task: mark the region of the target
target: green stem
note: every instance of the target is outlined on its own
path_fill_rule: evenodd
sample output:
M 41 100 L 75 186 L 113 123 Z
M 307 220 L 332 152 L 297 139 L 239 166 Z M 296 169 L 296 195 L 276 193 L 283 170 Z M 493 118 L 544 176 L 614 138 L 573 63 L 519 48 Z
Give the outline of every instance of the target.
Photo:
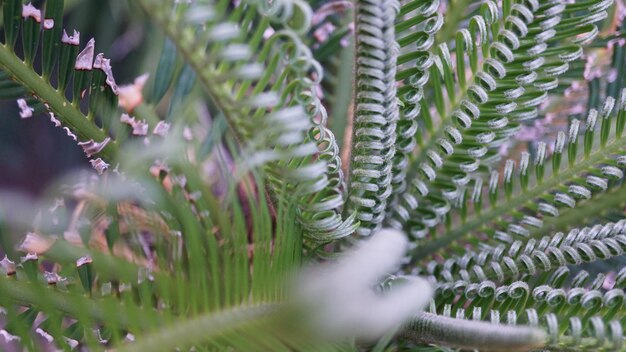
M 619 189 L 612 192 L 608 192 L 600 194 L 591 200 L 587 201 L 579 207 L 563 210 L 558 217 L 552 217 L 544 219 L 544 227 L 554 231 L 566 230 L 575 227 L 575 224 L 590 223 L 589 220 L 609 211 L 621 211 L 626 204 L 626 186 L 622 185 Z M 531 234 L 535 238 L 543 235 L 543 230 L 541 234 Z
M 68 101 L 62 93 L 52 87 L 43 77 L 36 73 L 33 68 L 19 58 L 10 48 L 5 45 L 0 45 L 0 68 L 5 71 L 16 81 L 22 85 L 34 95 L 40 101 L 48 105 L 50 110 L 54 113 L 61 123 L 69 128 L 77 137 L 81 141 L 93 140 L 97 142 L 101 142 L 107 137 L 105 133 L 93 123 L 89 121 L 85 115 Z M 117 144 L 111 140 L 99 154 L 97 155 L 108 161 L 112 161 L 117 154 Z
M 224 335 L 235 330 L 248 327 L 252 324 L 257 323 L 267 318 L 276 312 L 276 306 L 272 304 L 261 304 L 263 305 L 233 308 L 219 312 L 215 312 L 204 314 L 192 319 L 183 319 L 171 324 L 169 324 L 154 332 L 143 336 L 135 343 L 119 348 L 117 352 L 164 351 L 172 351 L 178 348 L 182 349 L 207 342 L 217 338 L 223 338 Z
M 488 322 L 458 319 L 427 313 L 421 313 L 415 317 L 402 334 L 407 339 L 420 343 L 434 344 L 443 346 L 460 348 L 464 350 L 479 349 L 483 351 L 504 351 L 508 352 L 533 350 L 544 346 L 547 340 L 545 332 L 537 328 L 526 326 L 512 326 L 501 324 L 493 324 Z

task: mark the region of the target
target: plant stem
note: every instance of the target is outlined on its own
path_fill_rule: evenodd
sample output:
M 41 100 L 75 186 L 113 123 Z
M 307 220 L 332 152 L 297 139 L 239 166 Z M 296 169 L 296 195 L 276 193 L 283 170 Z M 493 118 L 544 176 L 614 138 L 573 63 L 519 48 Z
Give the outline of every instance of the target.
M 97 142 L 101 142 L 107 137 L 105 133 L 93 123 L 89 121 L 85 115 L 68 101 L 62 93 L 55 89 L 38 74 L 33 68 L 23 61 L 11 50 L 5 45 L 0 45 L 0 67 L 10 75 L 13 79 L 21 84 L 39 100 L 43 103 L 48 105 L 50 110 L 52 111 L 63 125 L 68 127 L 77 136 L 78 140 L 83 141 L 93 140 Z M 97 155 L 108 161 L 112 161 L 117 154 L 117 145 L 114 141 L 110 141 Z
M 406 338 L 419 343 L 426 343 L 461 348 L 465 350 L 478 349 L 482 351 L 526 351 L 543 347 L 547 340 L 547 335 L 540 329 L 527 326 L 513 326 L 501 324 L 494 324 L 482 321 L 475 321 L 453 318 L 427 313 L 421 313 L 409 324 L 402 334 Z
M 626 186 L 621 185 L 618 190 L 611 191 L 599 194 L 591 201 L 586 202 L 579 207 L 565 210 L 557 217 L 546 218 L 544 221 L 544 228 L 548 228 L 552 231 L 558 231 L 571 228 L 573 224 L 580 223 L 585 223 L 589 224 L 590 219 L 611 210 L 616 211 L 621 211 L 626 204 Z M 538 237 L 542 234 L 533 236 L 534 232 L 531 237 Z
M 268 317 L 276 311 L 276 306 L 272 304 L 264 304 L 256 306 L 239 307 L 216 312 L 207 313 L 191 319 L 184 319 L 168 325 L 163 328 L 143 336 L 136 342 L 118 349 L 117 352 L 164 351 L 170 351 L 179 348 L 183 349 L 198 344 L 220 337 L 236 329 L 243 328 Z

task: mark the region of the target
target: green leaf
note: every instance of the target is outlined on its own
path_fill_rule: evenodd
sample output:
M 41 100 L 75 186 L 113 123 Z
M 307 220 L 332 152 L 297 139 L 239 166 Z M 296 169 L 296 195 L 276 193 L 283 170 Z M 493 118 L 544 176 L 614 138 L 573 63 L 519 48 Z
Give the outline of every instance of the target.
M 463 237 L 467 237 L 474 231 L 481 230 L 497 238 L 499 231 L 508 231 L 518 236 L 525 237 L 525 241 L 540 234 L 545 225 L 551 222 L 556 223 L 561 211 L 574 211 L 577 206 L 590 202 L 593 197 L 620 188 L 624 175 L 623 169 L 626 164 L 623 150 L 626 140 L 617 129 L 625 117 L 626 91 L 623 91 L 615 111 L 613 98 L 608 98 L 601 113 L 593 109 L 589 114 L 584 138 L 586 145 L 595 145 L 595 150 L 580 156 L 576 155 L 575 162 L 570 162 L 568 167 L 562 167 L 560 161 L 567 145 L 577 143 L 578 129 L 574 128 L 568 142 L 564 132 L 559 133 L 555 142 L 551 174 L 546 178 L 542 167 L 536 167 L 536 184 L 529 186 L 526 190 L 507 197 L 504 202 L 496 204 L 497 195 L 492 199 L 490 208 L 472 216 L 444 235 L 430 241 L 414 251 L 414 260 L 419 260 L 453 243 Z M 587 211 L 585 215 L 598 214 L 615 206 L 615 202 L 596 202 L 592 211 Z M 503 186 L 513 179 L 513 160 L 503 174 Z M 545 143 L 535 158 L 535 166 L 544 165 L 545 151 Z M 498 172 L 493 171 L 495 177 L 489 186 L 490 191 L 498 189 Z M 579 215 L 577 221 L 575 216 L 567 218 L 572 222 L 562 225 L 575 226 L 585 218 Z M 603 135 L 607 137 L 609 129 L 613 131 L 613 138 L 602 143 Z M 598 117 L 603 120 L 604 127 L 596 128 Z M 461 207 L 468 206 L 462 202 Z M 543 219 L 534 221 L 535 217 Z M 599 138 L 599 143 L 593 142 Z
M 47 0 L 45 4 L 45 13 L 43 27 L 42 70 L 43 76 L 49 80 L 53 72 L 53 70 L 57 62 L 61 47 L 61 43 L 59 39 L 61 38 L 63 25 L 63 18 L 64 0 Z M 50 24 L 53 28 L 47 28 Z
M 24 58 L 28 65 L 32 65 L 35 56 L 38 49 L 42 23 L 41 22 L 41 12 L 29 3 L 30 4 L 24 5 L 22 16 L 23 18 L 22 35 Z M 36 12 L 36 13 L 24 18 L 24 13 L 29 10 Z
M 199 160 L 205 160 L 211 153 L 214 149 L 220 142 L 228 126 L 227 125 L 223 115 L 218 115 L 212 122 L 210 130 L 206 137 L 198 149 L 198 156 L 197 156 Z
M 37 96 L 40 101 L 48 105 L 50 109 L 62 123 L 76 133 L 77 139 L 85 141 L 89 140 L 102 141 L 106 138 L 104 132 L 89 121 L 81 112 L 39 75 L 27 66 L 23 65 L 22 61 L 12 52 L 7 47 L 0 47 L 0 67 L 17 81 Z M 114 157 L 117 148 L 114 143 L 108 143 L 99 154 L 106 159 L 110 160 Z
M 161 100 L 167 91 L 174 77 L 176 66 L 176 47 L 168 37 L 164 41 L 163 47 L 156 71 L 151 93 L 150 96 L 150 101 L 157 102 Z
M 88 257 L 83 257 L 78 260 L 76 264 L 77 269 L 79 278 L 83 287 L 83 288 L 88 295 L 91 295 L 94 279 L 93 267 L 92 263 L 92 259 Z
M 60 57 L 58 67 L 58 84 L 59 90 L 65 97 L 66 88 L 69 82 L 69 80 L 74 69 L 74 65 L 75 59 L 78 53 L 79 45 L 79 40 L 80 34 L 75 30 L 72 35 L 68 35 L 64 29 L 60 50 Z
M 394 1 L 381 1 L 361 1 L 357 3 L 356 12 L 355 50 L 358 54 L 355 65 L 356 76 L 355 81 L 355 103 L 352 134 L 351 166 L 350 175 L 350 190 L 346 206 L 346 214 L 355 213 L 361 224 L 357 231 L 359 235 L 366 236 L 381 229 L 387 206 L 387 198 L 392 194 L 392 171 L 396 140 L 396 127 L 399 116 L 399 110 L 396 98 L 396 64 L 398 57 L 398 45 L 395 40 L 395 20 L 397 9 Z
M 176 46 L 179 54 L 193 71 L 216 108 L 223 114 L 238 143 L 244 146 L 262 141 L 272 152 L 254 160 L 268 162 L 267 170 L 272 170 L 270 192 L 280 192 L 286 182 L 290 187 L 285 191 L 300 195 L 300 209 L 299 218 L 310 238 L 322 242 L 350 235 L 355 226 L 350 218 L 344 220 L 341 215 L 343 175 L 341 170 L 338 148 L 333 135 L 325 126 L 327 114 L 313 87 L 317 82 L 308 78 L 308 71 L 320 71 L 312 76 L 322 79 L 321 68 L 295 32 L 298 28 L 290 28 L 291 15 L 299 16 L 310 11 L 307 4 L 297 1 L 293 3 L 294 8 L 284 16 L 276 16 L 279 12 L 265 13 L 261 7 L 254 6 L 244 12 L 240 6 L 231 16 L 223 13 L 227 9 L 206 4 L 178 6 L 175 17 L 162 4 L 149 0 L 141 0 L 140 4 L 159 25 Z M 299 117 L 296 124 L 285 124 L 286 119 L 297 112 L 298 118 L 302 111 L 308 115 L 311 133 L 303 139 L 284 144 L 282 138 L 251 140 L 258 131 L 257 127 L 280 123 L 284 125 L 284 132 L 295 128 L 301 133 Z M 264 41 L 263 35 L 269 27 L 271 19 L 281 22 L 287 27 Z M 231 21 L 241 20 L 252 25 L 245 31 Z M 293 48 L 300 59 L 284 60 Z M 202 31 L 198 32 L 198 25 L 202 25 Z M 315 143 L 317 151 L 310 144 Z M 305 27 L 308 23 L 299 23 Z M 319 158 L 314 157 L 319 151 Z
M 182 69 L 181 73 L 178 77 L 170 104 L 167 116 L 167 120 L 171 121 L 175 118 L 174 113 L 178 112 L 184 102 L 190 93 L 196 81 L 195 71 L 189 65 L 185 65 Z
M 575 12 L 576 5 L 541 4 L 532 2 L 512 7 L 510 16 L 503 18 L 497 16 L 499 9 L 494 2 L 481 4 L 481 15 L 470 18 L 468 29 L 459 30 L 455 51 L 458 63 L 463 56 L 463 65 L 458 65 L 454 74 L 451 57 L 444 43 L 440 44 L 437 55 L 432 58 L 411 53 L 399 57 L 399 64 L 420 58 L 417 63 L 427 67 L 432 61 L 436 64 L 430 67 L 430 84 L 433 91 L 432 96 L 438 117 L 431 116 L 428 104 L 416 105 L 428 91 L 421 89 L 428 77 L 411 68 L 400 71 L 399 76 L 405 83 L 397 92 L 401 99 L 414 101 L 407 111 L 409 116 L 416 115 L 425 128 L 417 129 L 419 151 L 411 158 L 405 158 L 400 172 L 406 172 L 406 178 L 399 176 L 406 194 L 396 195 L 395 206 L 387 223 L 397 227 L 402 226 L 416 238 L 424 238 L 429 232 L 436 233 L 436 226 L 443 223 L 447 229 L 451 226 L 448 214 L 456 202 L 464 202 L 460 197 L 473 174 L 485 174 L 486 168 L 499 158 L 496 148 L 508 141 L 524 122 L 537 116 L 539 104 L 548 98 L 547 92 L 559 87 L 556 76 L 564 74 L 570 63 L 582 55 L 581 43 L 589 43 L 597 34 L 597 29 L 592 23 L 605 15 L 609 2 L 589 8 L 589 14 Z M 409 33 L 398 40 L 402 46 L 417 43 L 418 49 L 431 43 L 427 37 Z M 452 77 L 466 75 L 467 90 L 453 87 Z M 573 15 L 562 21 L 558 14 L 562 11 Z M 465 60 L 470 63 L 470 72 L 458 70 L 465 67 Z M 405 28 L 401 23 L 396 27 L 409 29 L 411 23 L 409 19 Z M 432 129 L 433 121 L 439 121 L 437 127 Z M 433 18 L 433 28 L 438 28 Z M 556 157 L 552 162 L 560 164 Z M 565 45 L 568 41 L 576 45 Z
M 3 14 L 5 39 L 4 43 L 12 50 L 13 50 L 15 46 L 22 21 L 21 22 L 22 6 L 22 0 L 6 0 L 2 2 L 4 6 L 3 10 Z

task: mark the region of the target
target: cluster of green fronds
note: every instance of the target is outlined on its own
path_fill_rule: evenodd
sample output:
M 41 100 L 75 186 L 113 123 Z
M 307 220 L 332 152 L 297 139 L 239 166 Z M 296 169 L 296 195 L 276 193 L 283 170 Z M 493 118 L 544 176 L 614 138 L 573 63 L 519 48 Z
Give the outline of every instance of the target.
M 276 193 L 290 193 L 299 197 L 299 217 L 308 237 L 317 242 L 326 242 L 349 235 L 354 229 L 352 217 L 342 221 L 340 214 L 343 197 L 344 182 L 338 148 L 333 134 L 325 127 L 327 112 L 316 94 L 315 87 L 323 77 L 323 71 L 297 33 L 306 31 L 309 26 L 310 8 L 303 2 L 280 1 L 269 3 L 243 2 L 233 9 L 227 9 L 228 3 L 199 2 L 195 4 L 178 6 L 175 12 L 162 1 L 140 1 L 141 6 L 150 14 L 174 44 L 202 84 L 213 103 L 231 127 L 237 140 L 247 145 L 243 152 L 247 169 L 266 164 L 267 178 Z M 269 39 L 263 40 L 264 33 L 273 30 L 278 27 Z M 305 133 L 305 138 L 300 138 L 299 133 Z
M 472 2 L 465 0 L 363 0 L 308 3 L 300 0 L 136 0 L 128 3 L 164 36 L 159 62 L 131 85 L 117 86 L 110 61 L 96 51 L 97 41 L 80 39 L 78 31 L 63 27 L 64 0 L 46 0 L 40 8 L 19 0 L 1 0 L 3 43 L 0 47 L 0 98 L 17 99 L 21 118 L 46 118 L 80 145 L 98 175 L 64 180 L 72 185 L 53 189 L 51 201 L 34 204 L 6 192 L 0 193 L 0 249 L 6 256 L 0 263 L 0 305 L 6 324 L 0 326 L 0 347 L 37 349 L 52 345 L 64 350 L 111 347 L 121 351 L 224 350 L 410 349 L 427 351 L 445 347 L 485 350 L 573 349 L 624 350 L 626 266 L 598 274 L 580 267 L 625 255 L 626 231 L 624 173 L 626 166 L 626 114 L 624 5 L 610 0 L 513 0 Z M 289 278 L 305 263 L 334 255 L 385 227 L 403 231 L 412 244 L 401 269 L 380 278 L 372 266 L 393 267 L 397 258 L 361 258 L 364 272 L 339 266 L 314 286 L 323 319 L 354 323 L 346 337 L 312 331 L 317 318 L 307 319 L 306 310 L 290 304 Z M 405 297 L 414 280 L 404 274 L 423 275 L 431 281 L 434 293 L 426 313 L 412 311 L 428 296 Z M 567 121 L 548 144 L 540 134 L 525 145 L 515 139 L 526 130 L 547 125 L 554 114 Z M 380 326 L 393 327 L 394 317 L 412 315 L 412 320 L 374 342 L 356 327 L 379 332 L 368 313 L 380 312 Z M 585 78 L 588 101 L 567 101 Z M 610 52 L 607 67 L 594 67 L 595 49 Z M 359 301 L 357 286 L 370 306 L 354 310 L 351 300 Z M 373 279 L 383 280 L 378 297 L 369 292 Z M 571 104 L 584 107 L 584 113 L 567 111 Z M 337 317 L 327 316 L 328 307 L 337 307 Z

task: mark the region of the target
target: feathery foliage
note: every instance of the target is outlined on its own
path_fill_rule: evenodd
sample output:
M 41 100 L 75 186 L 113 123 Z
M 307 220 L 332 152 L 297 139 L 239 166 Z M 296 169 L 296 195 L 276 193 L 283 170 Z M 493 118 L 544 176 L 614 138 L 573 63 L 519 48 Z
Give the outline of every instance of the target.
M 444 350 L 451 348 L 492 351 L 561 350 L 625 350 L 626 225 L 624 175 L 626 160 L 625 6 L 622 0 L 484 0 L 344 0 L 306 2 L 299 0 L 129 0 L 127 10 L 142 14 L 131 19 L 158 31 L 159 45 L 132 84 L 117 86 L 111 60 L 96 51 L 98 38 L 85 41 L 77 30 L 64 27 L 71 1 L 47 0 L 36 5 L 18 0 L 1 0 L 3 41 L 0 47 L 0 98 L 17 101 L 21 119 L 44 117 L 78 143 L 95 171 L 69 175 L 36 202 L 4 190 L 0 196 L 0 308 L 0 349 L 120 350 L 125 351 L 224 350 Z

